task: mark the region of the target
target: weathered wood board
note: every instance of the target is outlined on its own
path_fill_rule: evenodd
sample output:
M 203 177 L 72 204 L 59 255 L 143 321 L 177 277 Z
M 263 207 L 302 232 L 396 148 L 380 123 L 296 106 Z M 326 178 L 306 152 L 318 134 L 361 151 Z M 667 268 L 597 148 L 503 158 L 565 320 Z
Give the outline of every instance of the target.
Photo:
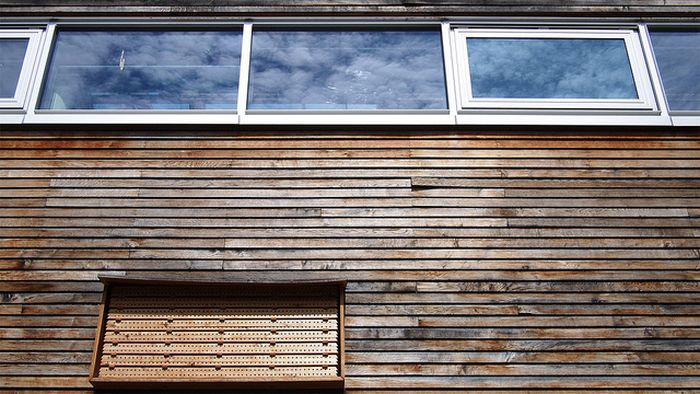
M 3 125 L 0 142 L 0 390 L 15 392 L 42 390 L 91 391 L 88 375 L 102 292 L 98 275 L 158 275 L 177 279 L 239 281 L 347 280 L 345 335 L 347 392 L 389 392 L 488 389 L 504 392 L 565 389 L 639 392 L 700 390 L 700 132 L 693 129 L 550 129 L 461 131 L 416 129 L 396 130 L 311 129 L 307 131 L 172 131 L 142 127 L 128 131 L 15 130 Z M 148 363 L 150 355 L 141 355 L 138 363 Z
M 493 15 L 524 16 L 585 16 L 589 15 L 606 16 L 633 16 L 642 13 L 647 16 L 677 16 L 700 12 L 700 4 L 692 0 L 629 0 L 610 2 L 595 0 L 572 0 L 562 1 L 528 0 L 373 0 L 366 1 L 350 0 L 325 0 L 321 1 L 299 0 L 140 0 L 0 0 L 0 10 L 7 15 L 28 15 L 36 16 L 43 13 L 53 15 L 163 15 L 191 16 L 195 15 L 242 16 L 359 16 L 470 16 Z

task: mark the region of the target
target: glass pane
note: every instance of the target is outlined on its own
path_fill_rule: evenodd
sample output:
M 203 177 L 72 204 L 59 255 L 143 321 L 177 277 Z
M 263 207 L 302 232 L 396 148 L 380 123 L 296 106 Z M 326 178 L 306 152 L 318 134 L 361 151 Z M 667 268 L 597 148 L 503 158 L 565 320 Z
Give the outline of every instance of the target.
M 671 110 L 700 110 L 700 31 L 652 31 L 651 35 L 654 52 L 663 83 L 666 96 Z
M 25 55 L 29 40 L 28 38 L 14 38 L 4 39 L 0 39 L 0 98 L 14 98 Z
M 623 39 L 498 38 L 467 38 L 468 55 L 473 98 L 516 98 L 597 99 L 633 99 L 638 98 L 625 44 Z
M 239 31 L 62 31 L 58 35 L 40 108 L 55 109 L 236 109 L 242 33 Z
M 361 30 L 348 31 L 328 30 L 288 30 L 266 31 L 254 31 L 248 108 L 254 109 L 443 109 L 447 107 L 445 82 L 440 32 L 424 30 L 397 30 L 393 31 Z

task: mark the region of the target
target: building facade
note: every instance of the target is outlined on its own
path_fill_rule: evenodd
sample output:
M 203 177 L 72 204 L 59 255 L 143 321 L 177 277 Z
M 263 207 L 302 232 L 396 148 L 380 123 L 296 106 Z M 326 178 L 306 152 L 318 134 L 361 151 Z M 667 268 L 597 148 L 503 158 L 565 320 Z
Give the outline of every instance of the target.
M 308 286 L 343 285 L 336 317 L 302 317 L 299 324 L 275 316 L 262 323 L 245 318 L 244 329 L 214 329 L 194 318 L 172 338 L 143 340 L 144 346 L 207 342 L 184 338 L 186 331 L 225 336 L 234 342 L 284 346 L 312 331 L 337 334 L 332 352 L 342 385 L 302 387 L 346 392 L 584 391 L 700 391 L 700 74 L 700 4 L 690 1 L 590 2 L 495 1 L 257 2 L 233 1 L 0 1 L 0 45 L 4 45 L 3 77 L 12 82 L 0 102 L 0 389 L 15 392 L 45 391 L 94 392 L 90 381 L 120 334 L 101 312 L 101 304 L 117 305 L 103 283 L 122 283 L 157 297 L 163 286 L 186 286 L 171 298 L 226 293 L 229 310 L 244 310 L 257 286 L 282 286 L 282 296 L 266 288 L 261 297 L 322 299 L 329 295 Z M 235 361 L 206 364 L 216 382 L 226 370 L 233 378 L 215 389 L 251 388 L 235 382 L 237 374 L 259 371 L 266 381 L 287 382 L 295 372 L 266 375 L 260 370 L 285 370 L 284 362 L 254 361 L 256 352 L 190 351 L 187 356 L 209 355 Z M 177 364 L 165 350 L 155 364 L 133 364 L 130 370 L 163 369 L 173 381 L 196 361 Z M 157 313 L 176 313 L 163 327 L 186 314 L 176 306 L 161 306 Z M 265 351 L 265 357 L 297 357 L 303 350 Z M 282 339 L 269 340 L 295 324 L 302 326 Z M 245 316 L 284 308 L 266 304 Z M 23 45 L 12 69 L 11 45 Z M 308 361 L 315 369 L 328 371 L 328 362 Z M 182 55 L 207 52 L 189 64 Z M 149 330 L 136 327 L 119 342 Z M 249 331 L 265 338 L 243 340 Z M 321 306 L 293 304 L 299 311 Z M 335 326 L 309 329 L 317 321 Z M 326 345 L 315 337 L 300 342 Z M 95 342 L 98 330 L 108 338 Z

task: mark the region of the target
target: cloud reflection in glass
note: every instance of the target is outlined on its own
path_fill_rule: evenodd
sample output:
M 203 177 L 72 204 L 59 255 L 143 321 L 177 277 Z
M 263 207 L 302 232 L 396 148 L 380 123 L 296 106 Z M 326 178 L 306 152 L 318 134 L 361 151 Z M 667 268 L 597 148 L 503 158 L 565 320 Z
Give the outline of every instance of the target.
M 562 99 L 633 99 L 638 98 L 624 40 L 619 39 L 505 38 L 467 38 L 467 45 L 472 94 L 473 98 L 502 98 L 525 99 L 553 98 Z
M 672 111 L 700 111 L 700 31 L 694 30 L 678 31 L 652 31 L 651 36 L 655 57 L 659 68 L 669 106 Z
M 236 105 L 242 36 L 241 31 L 62 31 L 58 33 L 40 108 L 50 109 L 235 109 Z
M 25 38 L 4 38 L 0 40 L 0 98 L 13 98 L 15 94 L 29 40 Z
M 256 30 L 253 35 L 253 41 L 248 108 L 253 109 L 359 110 L 390 109 L 447 109 L 446 90 L 440 32 L 435 30 Z

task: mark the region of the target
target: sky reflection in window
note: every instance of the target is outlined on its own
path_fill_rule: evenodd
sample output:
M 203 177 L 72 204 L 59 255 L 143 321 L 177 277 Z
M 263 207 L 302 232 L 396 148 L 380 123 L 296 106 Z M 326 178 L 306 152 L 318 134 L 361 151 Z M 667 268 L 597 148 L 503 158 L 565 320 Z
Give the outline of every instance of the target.
M 624 40 L 617 39 L 503 38 L 467 38 L 467 43 L 472 93 L 473 98 L 511 98 L 515 99 L 540 98 L 575 99 L 633 99 L 638 98 Z
M 29 40 L 25 38 L 10 38 L 6 39 L 0 39 L 0 98 L 13 98 L 15 94 L 24 59 Z
M 236 109 L 242 35 L 240 31 L 60 31 L 58 35 L 40 108 L 55 109 Z
M 447 109 L 445 81 L 440 32 L 431 30 L 304 30 L 254 30 L 248 108 L 255 109 L 313 109 L 322 110 L 345 109 L 357 110 L 370 109 Z
M 678 111 L 688 110 L 695 111 L 700 110 L 700 31 L 652 31 L 651 35 L 654 52 L 663 83 L 666 96 L 670 109 Z

